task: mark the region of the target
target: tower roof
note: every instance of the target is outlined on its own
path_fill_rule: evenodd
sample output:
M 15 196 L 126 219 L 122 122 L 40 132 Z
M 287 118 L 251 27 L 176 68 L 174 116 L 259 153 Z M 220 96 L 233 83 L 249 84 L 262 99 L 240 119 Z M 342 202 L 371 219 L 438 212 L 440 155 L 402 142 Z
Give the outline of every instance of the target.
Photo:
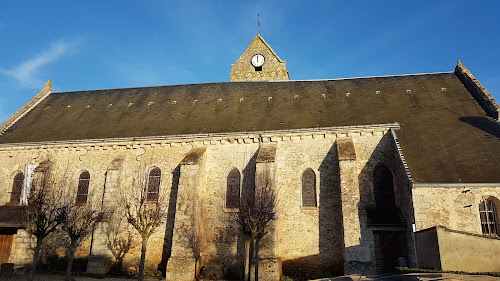
M 270 51 L 279 61 L 280 62 L 284 62 L 281 59 L 275 52 L 271 47 L 258 32 L 257 34 L 253 40 L 252 41 L 252 42 L 256 40 L 260 40 Z
M 286 69 L 286 62 L 280 58 L 265 40 L 258 33 L 248 47 L 239 58 L 231 67 L 231 73 L 230 75 L 231 81 L 278 81 L 289 80 L 289 75 Z

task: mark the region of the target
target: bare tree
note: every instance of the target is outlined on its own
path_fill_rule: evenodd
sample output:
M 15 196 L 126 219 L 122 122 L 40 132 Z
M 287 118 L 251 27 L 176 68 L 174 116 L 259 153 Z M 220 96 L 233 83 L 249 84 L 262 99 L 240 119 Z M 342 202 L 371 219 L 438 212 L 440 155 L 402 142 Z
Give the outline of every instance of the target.
M 201 224 L 195 221 L 193 216 L 192 220 L 195 224 L 194 228 L 190 227 L 187 227 L 181 230 L 181 234 L 186 240 L 193 253 L 193 257 L 195 258 L 195 280 L 199 280 L 200 262 L 201 264 L 202 253 L 206 246 L 206 241 L 202 237 L 202 231 Z
M 124 223 L 121 216 L 115 212 L 111 214 L 109 219 L 106 224 L 106 228 L 107 244 L 108 248 L 111 252 L 116 260 L 115 268 L 121 272 L 123 264 L 123 260 L 125 256 L 132 247 L 134 243 L 132 232 L 129 229 L 125 230 Z
M 34 250 L 34 255 L 28 280 L 32 281 L 34 277 L 35 271 L 40 259 L 40 252 L 43 240 L 46 237 L 55 230 L 61 222 L 61 207 L 60 203 L 62 198 L 61 194 L 61 190 L 56 183 L 56 176 L 53 172 L 53 164 L 51 160 L 46 160 L 39 165 L 35 170 L 32 184 L 27 197 L 27 206 L 23 218 L 23 224 L 28 233 L 36 237 L 36 246 Z
M 101 209 L 94 206 L 91 199 L 85 204 L 77 203 L 72 200 L 68 200 L 68 198 L 75 198 L 72 196 L 67 196 L 65 203 L 61 208 L 61 228 L 70 237 L 70 244 L 68 248 L 69 251 L 68 256 L 68 262 L 66 272 L 65 281 L 71 281 L 71 273 L 75 251 L 80 244 L 92 231 L 95 225 L 103 219 L 103 213 Z
M 242 232 L 248 238 L 245 242 L 245 281 L 250 281 L 250 246 L 253 240 L 255 250 L 254 252 L 255 278 L 256 281 L 258 280 L 258 274 L 259 252 L 260 241 L 267 232 L 267 228 L 270 222 L 276 219 L 277 209 L 277 192 L 273 186 L 273 179 L 270 173 L 263 173 L 257 178 L 257 182 L 255 188 L 255 193 L 248 196 L 242 196 L 239 205 L 238 222 Z
M 144 271 L 144 265 L 148 239 L 156 230 L 158 226 L 164 222 L 167 216 L 167 209 L 168 205 L 165 199 L 158 193 L 153 198 L 147 193 L 146 184 L 142 183 L 137 186 L 133 184 L 133 192 L 127 196 L 120 196 L 125 210 L 125 216 L 129 224 L 138 232 L 142 239 L 141 258 L 139 268 L 139 281 L 143 281 Z

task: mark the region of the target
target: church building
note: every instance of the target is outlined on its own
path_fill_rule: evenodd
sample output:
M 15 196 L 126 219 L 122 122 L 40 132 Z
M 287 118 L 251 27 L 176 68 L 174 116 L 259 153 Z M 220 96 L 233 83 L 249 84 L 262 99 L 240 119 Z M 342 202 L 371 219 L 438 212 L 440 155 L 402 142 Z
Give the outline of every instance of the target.
M 66 92 L 53 92 L 50 81 L 26 104 L 0 126 L 0 263 L 31 264 L 30 239 L 16 214 L 22 211 L 36 167 L 50 158 L 59 180 L 68 182 L 69 193 L 83 205 L 92 198 L 108 209 L 117 208 L 119 194 L 134 187 L 137 179 L 148 182 L 148 198 L 165 197 L 169 213 L 166 221 L 149 240 L 146 258 L 166 272 L 166 280 L 191 281 L 195 275 L 195 255 L 186 232 L 196 232 L 202 241 L 201 265 L 218 264 L 243 270 L 244 238 L 236 222 L 240 197 L 255 189 L 260 175 L 266 175 L 278 193 L 278 213 L 261 243 L 260 279 L 277 281 L 283 275 L 305 279 L 347 274 L 370 274 L 392 272 L 398 266 L 481 272 L 500 272 L 500 105 L 461 62 L 450 72 L 317 80 L 291 80 L 286 64 L 259 34 L 231 67 L 230 82 L 224 82 Z M 89 257 L 87 273 L 106 273 L 105 259 L 113 259 L 106 241 L 106 227 L 103 221 L 77 251 L 78 256 Z M 62 253 L 58 245 L 47 243 L 43 254 Z M 140 256 L 139 243 L 126 257 Z

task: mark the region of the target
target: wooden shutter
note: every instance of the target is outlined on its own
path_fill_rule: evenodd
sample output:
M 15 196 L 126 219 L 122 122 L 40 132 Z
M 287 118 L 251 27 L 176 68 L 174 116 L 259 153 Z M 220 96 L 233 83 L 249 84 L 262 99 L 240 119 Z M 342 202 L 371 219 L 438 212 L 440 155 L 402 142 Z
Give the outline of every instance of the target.
M 10 255 L 13 238 L 13 235 L 0 235 L 0 264 L 8 262 Z

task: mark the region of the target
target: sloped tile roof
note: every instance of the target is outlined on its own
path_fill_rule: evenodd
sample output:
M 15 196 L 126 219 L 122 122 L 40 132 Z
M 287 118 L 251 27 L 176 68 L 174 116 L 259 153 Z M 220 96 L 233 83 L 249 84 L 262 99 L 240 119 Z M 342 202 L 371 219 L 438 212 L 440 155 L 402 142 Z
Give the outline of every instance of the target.
M 269 82 L 228 82 L 70 92 L 52 93 L 0 136 L 0 144 L 88 139 L 158 136 L 207 133 L 235 132 L 379 124 L 398 122 L 402 128 L 396 132 L 414 181 L 418 183 L 500 183 L 500 125 L 489 117 L 454 72 L 445 73 L 325 80 Z

